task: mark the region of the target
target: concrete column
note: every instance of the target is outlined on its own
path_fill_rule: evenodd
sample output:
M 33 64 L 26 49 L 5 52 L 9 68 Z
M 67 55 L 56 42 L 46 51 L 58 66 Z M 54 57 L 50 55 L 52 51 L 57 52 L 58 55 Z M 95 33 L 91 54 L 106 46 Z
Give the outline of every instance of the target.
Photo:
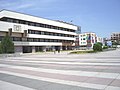
M 67 46 L 65 46 L 65 50 L 68 50 Z
M 35 51 L 35 46 L 32 46 L 32 53 L 35 53 L 36 49 Z
M 44 46 L 43 49 L 44 52 L 46 52 L 46 46 Z
M 60 50 L 62 50 L 62 46 L 60 46 Z

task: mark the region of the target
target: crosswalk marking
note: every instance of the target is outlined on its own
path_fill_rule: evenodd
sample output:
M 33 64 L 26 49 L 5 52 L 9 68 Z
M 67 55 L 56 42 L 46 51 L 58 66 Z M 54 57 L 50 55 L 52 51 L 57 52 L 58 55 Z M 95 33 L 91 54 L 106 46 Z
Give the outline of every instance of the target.
M 17 73 L 6 71 L 0 71 L 0 73 L 3 73 L 17 76 L 28 78 L 40 80 L 45 81 L 56 83 L 70 85 L 77 86 L 89 88 L 98 89 L 103 89 L 108 85 L 105 85 L 94 84 L 88 83 L 78 82 L 72 81 L 62 80 L 49 78 L 41 77 L 40 77 L 29 75 Z
M 68 75 L 84 76 L 92 77 L 105 78 L 109 78 L 114 79 L 118 77 L 119 75 L 120 77 L 120 74 L 118 73 L 112 73 L 98 72 L 94 72 L 82 71 L 78 70 L 80 71 L 77 71 L 73 70 L 75 71 L 71 70 L 66 70 L 68 71 L 64 70 L 60 70 L 52 69 L 36 68 L 24 66 L 16 66 L 10 65 L 0 64 L 0 67 L 5 67 L 17 69 L 26 70 L 37 71 L 41 72 L 54 73 Z
M 33 61 L 35 60 L 31 61 L 27 61 L 13 60 L 5 60 L 7 61 L 11 61 L 22 62 L 35 63 L 43 63 L 56 64 L 62 64 L 75 65 L 101 65 L 101 66 L 105 65 L 109 65 L 120 66 L 120 63 L 89 63 L 85 62 L 87 63 L 81 62 L 62 62 L 48 61 Z

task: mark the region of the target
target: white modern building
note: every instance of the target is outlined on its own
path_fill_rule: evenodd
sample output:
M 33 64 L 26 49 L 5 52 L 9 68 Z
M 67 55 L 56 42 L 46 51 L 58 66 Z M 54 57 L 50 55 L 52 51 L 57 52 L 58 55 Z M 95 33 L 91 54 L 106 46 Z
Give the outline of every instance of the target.
M 93 45 L 97 42 L 101 42 L 102 44 L 102 38 L 97 36 L 96 33 L 92 32 L 86 32 L 84 33 L 78 34 L 78 37 L 76 38 L 77 44 L 75 45 L 78 45 L 77 48 L 82 49 L 89 49 L 93 48 Z
M 51 20 L 46 19 L 29 15 L 15 12 L 7 10 L 3 10 L 1 11 L 0 12 L 0 40 L 1 42 L 2 38 L 8 34 L 12 39 L 14 43 L 15 47 L 15 52 L 21 52 L 25 53 L 32 52 L 43 51 L 55 49 L 57 50 L 60 49 L 66 50 L 64 49 L 71 49 L 75 44 L 75 42 L 76 30 L 78 30 L 78 26 L 68 23 L 59 21 Z

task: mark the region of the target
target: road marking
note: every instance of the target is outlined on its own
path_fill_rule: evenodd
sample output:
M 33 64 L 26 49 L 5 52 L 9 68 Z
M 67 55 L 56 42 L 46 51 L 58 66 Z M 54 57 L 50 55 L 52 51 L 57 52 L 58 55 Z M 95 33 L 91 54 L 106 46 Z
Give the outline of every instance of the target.
M 108 63 L 110 62 L 106 63 L 96 63 L 90 62 L 92 63 L 82 62 L 68 62 L 70 61 L 66 62 L 62 62 L 48 61 L 33 61 L 35 60 L 31 61 L 27 61 L 23 60 L 25 61 L 13 60 L 4 60 L 7 61 L 12 61 L 10 62 L 14 61 L 18 62 L 22 62 L 35 63 L 45 63 L 49 64 L 47 63 L 52 64 L 63 64 L 68 65 L 66 64 L 71 65 L 102 65 L 100 66 L 104 65 L 109 66 L 109 65 L 120 66 L 120 63 Z
M 15 69 L 28 70 L 41 72 L 52 73 L 60 74 L 69 75 L 84 76 L 90 77 L 105 78 L 115 79 L 116 78 L 119 76 L 120 76 L 120 74 L 118 73 L 109 73 L 99 72 L 95 72 L 81 71 L 77 71 L 73 70 L 75 71 L 71 70 L 61 70 L 51 69 L 37 68 L 22 66 L 16 66 L 10 65 L 0 64 L 0 67 L 11 68 Z M 120 79 L 119 77 L 118 79 Z
M 31 75 L 23 74 L 17 73 L 6 71 L 0 71 L 0 73 L 8 74 L 17 76 L 26 78 L 35 79 L 43 81 L 51 82 L 56 83 L 68 85 L 76 86 L 88 88 L 99 89 L 103 89 L 108 85 L 103 85 L 95 84 L 80 82 L 71 81 L 56 79 L 48 78 L 35 76 Z

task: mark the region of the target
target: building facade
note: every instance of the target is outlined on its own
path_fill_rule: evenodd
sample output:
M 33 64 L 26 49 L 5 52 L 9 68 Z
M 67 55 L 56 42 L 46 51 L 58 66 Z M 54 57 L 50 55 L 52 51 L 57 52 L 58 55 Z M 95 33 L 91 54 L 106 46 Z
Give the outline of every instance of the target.
M 73 46 L 75 46 L 75 42 L 76 30 L 78 30 L 78 26 L 72 24 L 59 21 L 51 20 L 46 19 L 29 15 L 15 12 L 7 10 L 4 10 L 0 11 L 0 42 L 4 36 L 9 35 L 13 41 L 14 43 L 15 48 L 15 52 L 24 52 L 22 53 L 35 52 L 39 51 L 54 50 L 52 49 L 56 50 L 61 49 L 61 50 L 72 49 Z
M 97 42 L 101 42 L 102 44 L 102 40 L 103 41 L 101 37 L 98 37 L 95 33 L 91 32 L 88 32 L 79 34 L 78 35 L 76 39 L 76 47 L 80 49 L 89 49 L 93 48 L 93 45 Z
M 114 32 L 116 33 L 112 33 L 111 36 L 111 41 L 116 43 L 119 44 L 120 44 L 120 32 Z

